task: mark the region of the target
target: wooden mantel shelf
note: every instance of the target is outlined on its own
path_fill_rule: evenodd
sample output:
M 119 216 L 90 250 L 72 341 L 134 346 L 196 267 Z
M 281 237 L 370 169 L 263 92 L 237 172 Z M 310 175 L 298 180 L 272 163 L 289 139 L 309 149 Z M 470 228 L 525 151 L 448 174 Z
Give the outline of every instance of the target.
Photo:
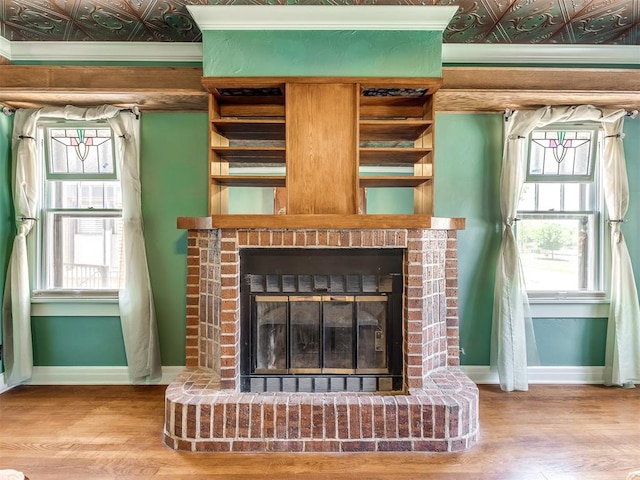
M 399 215 L 344 215 L 318 214 L 304 215 L 299 215 L 217 215 L 205 217 L 179 217 L 176 224 L 179 229 L 193 230 L 224 229 L 397 229 L 402 228 L 419 229 L 460 230 L 465 228 L 465 218 L 446 218 L 415 214 Z

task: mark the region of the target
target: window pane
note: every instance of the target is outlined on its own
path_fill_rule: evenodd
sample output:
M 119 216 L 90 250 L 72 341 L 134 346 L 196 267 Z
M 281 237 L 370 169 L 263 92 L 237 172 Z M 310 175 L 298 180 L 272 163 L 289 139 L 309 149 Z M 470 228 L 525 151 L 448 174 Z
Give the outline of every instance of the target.
M 86 208 L 105 209 L 122 209 L 122 204 L 121 191 L 119 182 L 115 181 L 49 181 L 47 184 L 47 202 L 50 208 L 59 209 L 82 209 Z
M 112 132 L 109 127 L 79 128 L 61 128 L 53 127 L 46 130 L 49 136 L 48 147 L 48 173 L 55 175 L 80 175 L 87 174 L 113 177 L 115 173 L 115 168 L 112 137 Z
M 533 181 L 545 181 L 544 176 L 570 176 L 588 178 L 592 178 L 594 160 L 596 136 L 597 129 L 577 129 L 575 127 L 564 130 L 537 130 L 532 132 L 530 146 L 529 157 L 528 180 Z
M 45 244 L 45 256 L 48 273 L 45 288 L 50 289 L 119 289 L 121 285 L 123 243 L 122 230 L 122 219 L 118 217 L 61 214 L 55 213 L 47 216 L 47 240 Z
M 525 183 L 523 186 L 523 189 L 521 193 L 520 200 L 518 208 L 519 210 L 532 211 L 536 209 L 535 195 L 536 189 L 534 184 L 528 183 L 530 184 Z
M 597 239 L 594 214 L 562 215 L 524 215 L 518 223 L 517 236 L 527 291 L 598 291 L 595 256 Z
M 537 210 L 542 211 L 559 211 L 562 209 L 561 196 L 561 184 L 557 183 L 544 183 L 538 185 L 538 206 Z

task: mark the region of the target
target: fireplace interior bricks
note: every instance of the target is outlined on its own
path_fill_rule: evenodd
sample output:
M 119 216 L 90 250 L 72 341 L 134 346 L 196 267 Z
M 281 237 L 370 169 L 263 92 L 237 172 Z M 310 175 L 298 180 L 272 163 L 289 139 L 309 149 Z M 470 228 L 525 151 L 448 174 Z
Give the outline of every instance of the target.
M 221 52 L 228 63 L 243 58 L 242 65 L 228 65 L 205 58 L 203 84 L 209 96 L 209 217 L 179 217 L 178 228 L 187 230 L 186 369 L 166 390 L 164 440 L 169 447 L 182 451 L 237 452 L 464 451 L 476 443 L 478 431 L 478 389 L 459 369 L 457 230 L 464 228 L 464 219 L 434 217 L 434 159 L 435 95 L 443 79 L 422 72 L 440 72 L 441 34 L 456 8 L 415 6 L 393 8 L 393 16 L 381 15 L 385 6 L 358 6 L 345 24 L 345 8 L 318 5 L 314 11 L 354 39 L 361 38 L 385 48 L 386 57 L 376 48 L 358 50 L 357 69 L 377 68 L 388 60 L 406 76 L 345 77 L 335 73 L 346 65 L 332 50 L 325 58 L 313 53 L 343 33 L 317 31 L 300 48 L 323 64 L 323 77 L 206 76 L 212 71 L 234 72 L 252 67 L 245 42 L 254 32 L 224 30 L 203 32 L 203 51 Z M 409 188 L 414 201 L 412 214 L 373 214 L 367 211 L 367 192 L 382 187 Z M 229 190 L 236 186 L 271 188 L 274 214 L 230 214 Z M 354 20 L 365 26 L 399 20 L 414 24 L 426 8 L 446 13 L 439 33 L 411 29 L 384 33 L 351 31 Z M 251 16 L 261 32 L 270 29 L 260 23 L 274 11 L 250 6 L 209 6 L 201 9 L 237 17 L 238 25 Z M 414 56 L 429 52 L 417 69 L 395 62 L 392 52 L 407 54 L 408 47 Z M 299 69 L 274 48 L 261 52 L 289 71 Z M 369 176 L 362 168 L 402 169 L 405 174 Z M 276 167 L 285 174 L 257 175 L 254 167 Z M 290 41 L 290 32 L 271 31 L 270 41 Z M 279 7 L 294 15 L 308 7 Z M 403 48 L 389 49 L 388 41 L 401 43 Z M 266 65 L 270 59 L 256 58 L 256 64 Z

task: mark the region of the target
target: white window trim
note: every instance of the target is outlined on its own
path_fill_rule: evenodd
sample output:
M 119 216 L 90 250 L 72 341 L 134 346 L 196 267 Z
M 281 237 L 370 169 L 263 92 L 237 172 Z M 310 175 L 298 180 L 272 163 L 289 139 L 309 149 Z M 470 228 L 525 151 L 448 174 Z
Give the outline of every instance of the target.
M 31 300 L 31 316 L 58 316 L 71 317 L 75 316 L 90 317 L 118 317 L 120 314 L 119 309 L 117 291 L 115 295 L 98 297 L 85 295 L 74 297 L 68 296 L 55 298 L 50 296 L 33 296 Z
M 610 301 L 607 299 L 575 299 L 577 298 L 568 299 L 532 298 L 530 296 L 529 301 L 531 318 L 542 318 L 605 318 L 609 316 Z
M 602 179 L 602 157 L 604 146 L 603 140 L 604 132 L 598 125 L 598 133 L 595 158 L 596 168 L 600 169 L 595 175 L 593 180 L 598 192 L 594 212 L 600 225 L 598 236 L 600 255 L 598 266 L 603 292 L 561 292 L 527 291 L 530 309 L 531 318 L 604 318 L 609 316 L 610 296 L 610 274 L 611 268 L 610 259 L 607 254 L 610 250 L 610 238 L 606 230 L 608 226 Z M 553 128 L 553 124 L 543 128 Z M 573 124 L 578 127 L 581 124 Z M 530 152 L 527 151 L 527 159 Z M 536 183 L 534 181 L 524 183 Z M 529 136 L 528 142 L 532 141 Z
M 43 261 L 39 243 L 42 233 L 44 219 L 39 217 L 38 224 L 27 240 L 29 252 L 32 293 L 31 294 L 31 317 L 43 316 L 82 317 L 120 317 L 118 290 L 83 291 L 73 290 L 40 290 L 38 286 L 38 263 Z M 45 159 L 41 153 L 38 168 L 42 169 L 39 174 L 44 188 Z M 46 138 L 39 131 L 40 153 L 46 149 Z M 40 123 L 45 127 L 50 124 L 58 124 L 62 122 L 49 122 L 45 120 Z M 41 217 L 44 211 L 40 208 L 39 214 Z

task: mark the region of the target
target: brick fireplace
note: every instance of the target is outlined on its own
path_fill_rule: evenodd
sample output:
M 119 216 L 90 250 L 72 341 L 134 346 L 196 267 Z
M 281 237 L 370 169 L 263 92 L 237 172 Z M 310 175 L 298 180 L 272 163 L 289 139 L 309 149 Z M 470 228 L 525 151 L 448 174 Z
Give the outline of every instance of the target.
M 430 224 L 420 228 L 376 228 L 361 226 L 354 228 L 274 227 L 250 228 L 212 225 L 211 216 L 203 219 L 184 218 L 178 224 L 188 230 L 187 286 L 186 369 L 167 389 L 164 442 L 172 448 L 185 451 L 313 451 L 336 452 L 359 451 L 464 451 L 476 442 L 478 430 L 478 388 L 459 370 L 459 343 L 457 297 L 457 226 L 449 219 L 429 218 Z M 243 249 L 277 249 L 394 249 L 402 251 L 402 318 L 394 320 L 402 323 L 402 388 L 398 391 L 352 391 L 342 388 L 338 391 L 312 392 L 294 391 L 258 392 L 242 391 L 241 382 L 241 260 Z

